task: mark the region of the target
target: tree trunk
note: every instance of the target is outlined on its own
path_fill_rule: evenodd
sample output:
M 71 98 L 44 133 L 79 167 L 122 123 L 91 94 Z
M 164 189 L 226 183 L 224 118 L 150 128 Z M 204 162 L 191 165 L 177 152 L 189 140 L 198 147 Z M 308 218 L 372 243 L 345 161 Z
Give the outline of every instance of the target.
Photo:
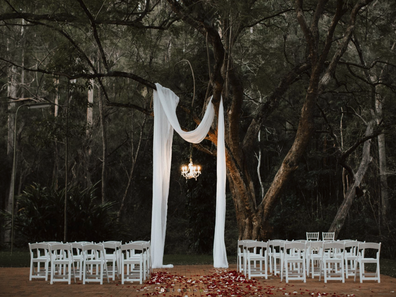
M 117 214 L 117 221 L 119 221 L 121 216 L 122 211 L 124 207 L 126 198 L 130 187 L 132 183 L 133 175 L 136 162 L 137 161 L 140 150 L 141 144 L 143 137 L 144 128 L 146 123 L 147 117 L 147 115 L 144 115 L 144 120 L 141 126 L 138 143 L 136 148 L 136 152 L 134 149 L 134 140 L 133 135 L 132 133 L 131 142 L 131 167 L 129 173 L 128 182 L 121 200 L 120 207 Z M 133 128 L 132 126 L 132 130 L 134 130 Z
M 55 150 L 54 155 L 54 161 L 52 179 L 52 183 L 55 190 L 58 190 L 59 184 L 59 146 L 57 138 L 55 138 L 54 141 L 54 146 Z M 55 103 L 54 108 L 54 115 L 55 119 L 58 117 L 59 113 L 59 79 L 55 79 L 53 80 L 55 87 L 55 93 L 56 91 L 54 102 Z
M 15 138 L 16 136 L 15 117 L 16 103 L 10 102 L 8 106 L 8 133 L 7 150 L 7 154 L 11 162 L 17 162 L 12 159 L 17 155 L 13 156 L 14 148 L 16 140 Z M 17 96 L 16 68 L 13 66 L 9 68 L 9 80 L 7 89 L 8 97 L 14 98 L 18 97 Z M 5 210 L 9 213 L 12 213 L 13 205 L 13 199 L 15 191 L 15 175 L 13 171 L 11 176 L 9 193 Z M 6 228 L 4 232 L 4 243 L 11 243 L 11 229 Z M 4 225 L 10 225 L 12 221 L 6 221 Z M 14 185 L 14 188 L 11 187 Z
M 105 119 L 104 108 L 102 92 L 99 89 L 98 93 L 99 111 L 100 123 L 102 138 L 102 161 L 101 180 L 102 204 L 104 204 L 106 200 L 106 183 L 107 161 L 107 140 L 106 123 Z
M 385 225 L 387 224 L 387 215 L 389 211 L 389 196 L 387 178 L 387 164 L 386 160 L 385 141 L 385 134 L 382 134 L 378 136 L 378 147 L 379 169 L 380 182 L 381 196 L 381 210 L 382 224 Z
M 385 139 L 385 134 L 380 134 L 377 139 L 378 145 L 378 165 L 380 182 L 381 196 L 381 224 L 386 225 L 388 221 L 389 198 L 388 187 L 388 179 L 386 162 Z M 380 94 L 376 92 L 375 97 L 375 109 L 377 117 L 377 124 L 381 123 L 383 119 L 382 114 L 382 109 L 384 97 L 383 99 Z
M 343 227 L 350 208 L 355 197 L 357 188 L 359 187 L 364 176 L 367 170 L 372 158 L 370 157 L 371 139 L 369 139 L 364 142 L 363 149 L 362 159 L 359 166 L 358 171 L 354 174 L 353 178 L 353 182 L 347 190 L 343 201 L 337 212 L 329 229 L 329 232 L 335 232 L 335 238 L 337 238 L 340 232 Z M 374 121 L 370 121 L 367 126 L 365 134 L 366 137 L 372 135 L 373 131 Z
M 90 166 L 92 151 L 91 145 L 92 141 L 93 118 L 93 114 L 94 94 L 94 82 L 95 81 L 91 80 L 91 87 L 88 91 L 87 118 L 86 126 L 87 124 L 86 133 L 86 147 L 83 152 L 84 156 L 84 160 L 85 164 L 83 170 L 85 171 L 86 187 L 91 187 L 92 183 L 90 171 Z

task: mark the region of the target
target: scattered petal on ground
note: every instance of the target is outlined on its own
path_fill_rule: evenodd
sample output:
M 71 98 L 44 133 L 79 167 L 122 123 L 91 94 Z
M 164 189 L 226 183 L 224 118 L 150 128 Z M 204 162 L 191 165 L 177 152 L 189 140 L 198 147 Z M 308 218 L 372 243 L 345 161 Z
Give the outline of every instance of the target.
M 220 269 L 209 275 L 194 275 L 187 277 L 182 275 L 174 274 L 162 271 L 152 273 L 151 277 L 141 287 L 137 287 L 137 291 L 143 294 L 140 296 L 179 296 L 183 297 L 200 296 L 216 297 L 234 296 L 236 297 L 243 296 L 286 296 L 347 296 L 342 294 L 321 292 L 298 288 L 296 284 L 289 284 L 281 283 L 277 286 L 270 285 L 266 286 L 254 279 L 248 279 L 242 274 L 234 270 Z

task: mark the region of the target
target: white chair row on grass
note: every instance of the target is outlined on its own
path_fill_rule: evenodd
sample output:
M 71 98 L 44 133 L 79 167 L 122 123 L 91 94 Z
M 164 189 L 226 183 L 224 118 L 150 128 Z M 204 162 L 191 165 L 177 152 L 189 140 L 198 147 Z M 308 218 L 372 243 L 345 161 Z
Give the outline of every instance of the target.
M 35 278 L 50 279 L 50 285 L 55 282 L 66 281 L 70 284 L 73 277 L 75 283 L 77 277 L 84 284 L 88 282 L 97 282 L 102 284 L 105 276 L 107 280 L 119 278 L 121 283 L 139 281 L 140 285 L 151 274 L 150 245 L 150 241 L 134 241 L 123 244 L 118 241 L 109 241 L 101 243 L 83 242 L 64 243 L 60 242 L 51 242 L 29 243 L 30 257 L 30 267 L 29 280 Z
M 353 276 L 355 282 L 358 275 L 361 283 L 365 280 L 372 280 L 380 282 L 380 255 L 381 243 L 369 242 L 360 242 L 352 240 L 332 241 L 313 241 L 301 240 L 297 241 L 275 240 L 270 240 L 266 242 L 251 240 L 238 240 L 238 254 L 237 263 L 238 271 L 244 273 L 248 278 L 257 277 L 264 277 L 267 279 L 269 275 L 280 275 L 282 282 L 284 277 L 287 283 L 290 280 L 301 280 L 305 282 L 307 277 L 315 278 L 318 275 L 320 282 L 323 275 L 325 284 L 329 280 L 339 280 L 344 283 L 346 278 Z M 364 269 L 366 264 L 375 265 L 375 272 L 369 272 Z

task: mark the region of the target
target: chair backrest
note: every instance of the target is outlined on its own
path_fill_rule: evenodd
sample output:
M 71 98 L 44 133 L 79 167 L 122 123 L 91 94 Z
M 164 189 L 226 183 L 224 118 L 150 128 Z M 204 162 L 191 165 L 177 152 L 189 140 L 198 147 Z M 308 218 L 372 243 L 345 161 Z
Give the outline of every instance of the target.
M 36 258 L 45 257 L 49 255 L 49 245 L 46 243 L 29 243 L 29 248 L 30 254 L 32 259 Z
M 114 244 L 118 246 L 121 246 L 122 244 L 122 242 L 120 241 L 105 241 L 101 243 L 104 244 Z
M 131 255 L 143 254 L 145 249 L 144 245 L 145 244 L 132 242 L 132 243 L 123 244 L 121 247 L 122 257 L 127 258 L 133 256 Z
M 308 247 L 311 254 L 321 254 L 323 247 L 323 242 L 321 241 L 310 241 L 308 242 L 307 243 L 307 247 Z
M 360 257 L 365 258 L 374 258 L 379 259 L 380 257 L 380 255 L 381 243 L 371 242 L 361 242 L 358 244 L 358 248 L 360 256 Z
M 356 256 L 358 253 L 358 248 L 359 242 L 357 241 L 347 240 L 343 240 L 343 241 L 345 244 L 345 254 L 351 256 Z
M 251 240 L 244 243 L 244 249 L 245 247 L 248 251 L 253 252 L 257 254 L 262 254 L 260 255 L 265 256 L 268 248 L 268 242 Z
M 133 241 L 129 243 L 137 244 L 141 246 L 141 252 L 147 252 L 149 251 L 151 246 L 151 242 L 149 241 Z M 139 249 L 136 249 L 137 252 L 139 252 Z
M 95 242 L 91 241 L 77 241 L 74 243 L 78 243 L 83 245 L 88 244 L 92 244 Z
M 102 244 L 108 261 L 117 259 L 120 254 L 121 242 L 111 241 L 107 241 L 109 242 L 103 242 Z
M 272 253 L 276 252 L 278 253 L 282 251 L 287 241 L 283 240 L 269 240 L 268 242 L 268 246 Z
M 110 251 L 113 250 L 118 250 L 121 246 L 121 242 L 109 241 L 101 243 L 106 251 L 107 254 L 110 249 Z
M 327 241 L 323 242 L 323 256 L 327 258 L 331 258 L 342 257 L 343 259 L 344 255 L 345 247 L 345 243 L 341 241 L 332 241 L 326 242 Z
M 49 244 L 49 248 L 51 256 L 51 261 L 60 260 L 72 259 L 72 248 L 71 244 L 67 243 L 58 243 L 54 244 Z
M 307 244 L 303 242 L 291 241 L 287 241 L 289 242 L 285 242 L 284 248 L 285 254 L 285 256 L 290 256 L 303 258 L 305 255 L 306 245 Z
M 144 243 L 142 242 L 129 242 L 131 243 L 124 244 L 121 246 L 121 250 L 131 250 L 142 251 L 144 248 Z
M 88 260 L 105 259 L 105 252 L 103 244 L 99 244 L 95 243 L 94 244 L 90 243 L 92 244 L 86 244 L 82 245 L 82 249 L 83 253 L 84 261 Z
M 145 250 L 149 248 L 150 248 L 150 241 L 133 241 L 129 243 L 140 244 L 141 244 L 143 249 Z
M 250 242 L 254 242 L 257 240 L 246 239 L 244 240 L 238 240 L 237 243 L 237 249 L 238 253 L 242 253 L 244 250 L 245 245 Z
M 320 233 L 318 232 L 306 232 L 306 240 L 311 241 L 318 241 L 319 239 L 319 237 Z
M 325 241 L 334 241 L 335 239 L 335 232 L 322 232 L 322 240 Z
M 84 244 L 79 242 L 74 242 L 72 243 L 71 244 L 72 248 L 73 256 L 80 256 L 82 255 L 83 247 Z

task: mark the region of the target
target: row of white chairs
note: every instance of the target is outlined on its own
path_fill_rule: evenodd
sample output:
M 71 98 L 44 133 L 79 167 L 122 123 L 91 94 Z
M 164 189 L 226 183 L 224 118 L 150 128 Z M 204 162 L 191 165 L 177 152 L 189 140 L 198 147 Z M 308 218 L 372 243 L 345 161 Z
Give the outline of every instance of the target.
M 278 240 L 270 240 L 266 242 L 253 240 L 239 240 L 238 245 L 237 268 L 239 272 L 243 272 L 248 278 L 257 277 L 264 277 L 267 279 L 269 275 L 280 275 L 282 282 L 284 277 L 287 283 L 290 280 L 301 280 L 306 282 L 306 278 L 310 276 L 313 278 L 318 276 L 320 281 L 323 275 L 325 284 L 329 280 L 340 280 L 345 283 L 345 278 L 353 276 L 355 282 L 358 275 L 361 283 L 365 280 L 372 280 L 380 282 L 380 255 L 381 243 L 369 242 L 361 242 L 354 240 L 330 241 L 314 241 L 300 240 L 296 241 Z M 375 264 L 376 267 L 375 272 L 369 272 L 365 270 L 365 264 Z
M 108 241 L 100 243 L 86 242 L 75 242 L 71 243 L 53 242 L 49 242 L 29 243 L 30 259 L 30 268 L 29 279 L 30 281 L 35 278 L 48 280 L 50 277 L 50 284 L 61 281 L 66 281 L 71 285 L 71 278 L 73 278 L 75 283 L 77 277 L 84 284 L 88 282 L 97 282 L 102 284 L 105 276 L 108 283 L 110 279 L 114 280 L 117 278 L 121 278 L 121 283 L 139 281 L 141 285 L 149 276 L 151 272 L 150 241 L 133 241 L 123 244 L 119 241 Z

